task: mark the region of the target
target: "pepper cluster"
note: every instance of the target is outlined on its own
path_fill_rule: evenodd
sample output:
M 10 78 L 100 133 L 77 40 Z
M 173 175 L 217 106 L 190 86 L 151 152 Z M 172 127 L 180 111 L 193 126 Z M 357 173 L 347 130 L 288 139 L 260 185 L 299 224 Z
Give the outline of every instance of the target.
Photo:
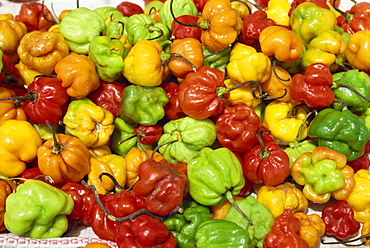
M 336 1 L 312 0 L 231 1 L 227 0 L 147 0 L 144 9 L 130 2 L 93 9 L 82 7 L 62 11 L 56 18 L 44 4 L 36 2 L 23 3 L 18 15 L 0 14 L 0 210 L 0 230 L 24 237 L 40 239 L 62 237 L 75 225 L 87 226 L 101 239 L 116 243 L 118 247 L 298 247 L 318 247 L 328 237 L 336 240 L 331 243 L 351 244 L 351 238 L 361 235 L 360 241 L 369 243 L 370 211 L 370 134 L 370 3 L 355 3 L 351 9 L 342 11 Z M 309 204 L 323 208 L 322 214 L 307 214 Z

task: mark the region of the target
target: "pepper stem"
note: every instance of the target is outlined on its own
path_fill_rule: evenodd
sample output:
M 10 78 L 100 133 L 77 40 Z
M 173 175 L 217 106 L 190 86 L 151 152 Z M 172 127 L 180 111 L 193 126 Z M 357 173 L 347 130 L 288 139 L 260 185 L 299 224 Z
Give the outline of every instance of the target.
M 303 128 L 310 115 L 314 113 L 317 114 L 317 112 L 317 111 L 315 110 L 311 111 L 306 115 L 301 124 L 298 131 L 296 136 L 295 139 L 294 148 L 297 148 L 299 146 L 299 142 L 301 138 L 300 139 L 301 135 L 301 134 L 303 130 Z
M 151 34 L 152 33 L 155 31 L 159 31 L 159 35 L 155 37 L 147 39 L 148 40 L 156 40 L 163 36 L 164 34 L 163 30 L 158 27 L 157 27 L 153 25 L 149 25 L 148 27 L 147 25 L 147 28 Z M 154 31 L 153 29 L 154 27 Z
M 54 130 L 49 121 L 46 121 L 46 123 L 52 133 L 53 138 L 54 142 L 52 149 L 52 153 L 57 154 L 61 153 L 62 147 L 58 142 L 56 136 L 56 134 Z
M 257 137 L 260 145 L 261 146 L 261 150 L 260 155 L 261 159 L 263 159 L 269 156 L 269 154 L 266 150 L 266 148 L 261 136 L 262 134 L 262 132 L 271 132 L 270 130 L 266 130 L 258 129 L 257 133 Z
M 254 225 L 252 221 L 240 208 L 236 203 L 231 192 L 231 191 L 228 190 L 224 195 L 226 198 L 235 208 L 249 223 L 251 228 L 254 229 Z
M 362 246 L 367 242 L 365 241 L 370 239 L 370 233 L 367 233 L 351 240 L 349 239 L 342 240 L 334 241 L 326 242 L 323 240 L 320 242 L 323 244 L 342 244 L 346 246 L 348 246 L 347 245 L 352 247 L 355 246 Z M 348 244 L 354 242 L 355 242 L 360 240 L 365 240 L 359 244 Z
M 287 82 L 291 80 L 290 76 L 288 79 L 284 79 L 279 76 L 276 70 L 276 62 L 277 60 L 274 55 L 271 59 L 272 61 L 272 67 L 274 75 L 281 81 Z
M 120 185 L 119 184 L 114 176 L 106 172 L 102 172 L 99 176 L 99 180 L 102 181 L 102 177 L 105 176 L 109 177 L 111 179 L 115 186 L 115 192 L 118 193 L 124 190 L 124 188 Z
M 7 184 L 8 188 L 10 189 L 10 193 L 13 193 L 14 191 L 13 187 L 10 185 L 9 181 L 3 178 L 0 178 L 0 181 L 5 182 L 3 183 Z
M 258 82 L 253 80 L 249 80 L 228 88 L 222 87 L 218 87 L 216 91 L 216 97 L 220 99 L 223 98 L 224 95 L 232 91 L 233 90 L 237 89 L 251 83 L 256 84 L 260 86 Z M 262 93 L 262 89 L 263 88 L 259 87 L 260 91 L 260 93 Z
M 370 99 L 369 99 L 363 95 L 357 90 L 351 86 L 347 85 L 348 84 L 337 83 L 333 82 L 333 86 L 334 88 L 341 87 L 345 87 L 349 89 L 362 98 L 366 101 L 370 103 Z

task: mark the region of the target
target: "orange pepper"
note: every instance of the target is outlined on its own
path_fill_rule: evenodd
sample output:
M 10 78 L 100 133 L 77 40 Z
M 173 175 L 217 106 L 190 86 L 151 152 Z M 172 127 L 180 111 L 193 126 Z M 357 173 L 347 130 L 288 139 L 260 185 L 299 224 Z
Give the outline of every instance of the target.
M 294 213 L 294 216 L 298 218 L 300 220 L 301 226 L 300 236 L 307 242 L 310 248 L 313 248 L 318 246 L 320 242 L 321 237 L 325 234 L 325 230 L 326 226 L 320 215 L 316 214 L 310 214 L 308 215 L 302 212 L 296 212 L 298 213 Z

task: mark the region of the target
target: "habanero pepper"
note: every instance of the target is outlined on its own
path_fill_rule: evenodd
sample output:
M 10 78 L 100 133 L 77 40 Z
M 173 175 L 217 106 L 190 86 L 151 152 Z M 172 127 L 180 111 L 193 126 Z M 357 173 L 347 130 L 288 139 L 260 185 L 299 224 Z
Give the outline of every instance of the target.
M 18 69 L 15 65 L 11 60 L 11 58 L 7 55 L 3 53 L 1 57 L 2 69 L 0 73 L 0 87 L 11 88 L 17 87 L 20 86 L 18 78 L 20 77 L 20 73 Z
M 370 30 L 370 23 L 369 18 L 370 16 L 369 11 L 370 7 L 370 3 L 364 1 L 353 5 L 350 10 L 345 13 L 345 17 L 349 20 L 341 25 L 341 26 L 345 32 L 346 32 L 351 35 L 359 31 Z
M 366 31 L 359 31 L 353 34 L 350 38 L 347 44 L 347 48 L 344 54 L 347 61 L 351 64 L 356 68 L 363 71 L 369 71 L 370 69 L 370 64 L 369 60 L 364 59 L 370 56 L 370 50 L 369 46 L 370 42 L 370 30 Z
M 189 38 L 193 38 L 199 40 L 200 40 L 201 35 L 201 31 L 202 31 L 200 27 L 189 26 L 185 26 L 173 20 L 172 22 L 171 29 L 171 39 L 175 39 L 174 40 L 178 39 Z M 179 16 L 175 19 L 182 23 L 189 24 L 194 24 L 198 22 L 199 17 L 195 15 L 192 15 L 184 14 Z
M 169 100 L 167 104 L 164 106 L 165 116 L 167 118 L 170 120 L 174 120 L 182 118 L 186 116 L 186 115 L 182 110 L 180 106 L 178 95 L 179 93 L 179 84 L 174 82 L 168 82 L 161 84 L 161 86 L 165 91 Z
M 29 119 L 23 107 L 23 103 L 16 104 L 13 100 L 3 100 L 1 101 L 0 102 L 0 127 L 4 121 L 11 119 L 24 120 L 26 120 L 25 121 Z M 0 99 L 7 98 L 11 98 L 16 96 L 15 92 L 13 90 L 2 87 L 0 87 Z
M 303 212 L 296 212 L 298 213 L 294 213 L 294 216 L 300 220 L 301 226 L 300 236 L 307 242 L 310 248 L 313 248 L 318 246 L 320 242 L 321 238 L 325 233 L 325 229 L 326 227 L 325 223 L 322 219 L 321 216 L 315 213 L 311 214 L 307 214 Z
M 56 23 L 56 21 L 52 13 L 47 7 L 47 6 L 42 3 L 35 2 L 31 2 L 29 3 L 23 3 L 21 6 L 19 13 L 15 16 L 15 20 L 22 22 L 26 25 L 27 29 L 28 32 L 36 30 L 41 31 L 47 31 L 50 27 Z

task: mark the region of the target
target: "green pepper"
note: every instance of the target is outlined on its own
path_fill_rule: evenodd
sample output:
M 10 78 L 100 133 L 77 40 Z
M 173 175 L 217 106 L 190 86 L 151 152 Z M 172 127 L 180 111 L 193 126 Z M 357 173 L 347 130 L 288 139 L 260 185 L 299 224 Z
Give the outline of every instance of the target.
M 316 147 L 316 143 L 314 141 L 310 140 L 305 140 L 301 142 L 296 141 L 296 142 L 289 143 L 289 146 L 284 149 L 284 150 L 287 154 L 289 156 L 290 164 L 290 168 L 291 168 L 295 160 L 303 153 L 308 152 L 312 152 L 315 147 Z
M 80 7 L 75 9 L 70 12 L 64 17 L 60 23 L 60 32 L 64 37 L 71 51 L 74 52 L 87 55 L 89 51 L 90 42 L 97 36 L 104 34 L 106 30 L 105 22 L 102 16 L 97 12 L 84 7 Z
M 131 148 L 135 147 L 141 150 L 141 148 L 138 144 L 138 140 L 137 136 L 133 137 L 135 135 L 135 131 L 136 125 L 131 125 L 127 124 L 124 120 L 118 117 L 116 117 L 114 121 L 115 128 L 113 133 L 112 136 L 112 142 L 111 149 L 116 153 L 122 156 L 126 156 L 127 154 L 131 149 Z M 149 149 L 151 150 L 154 148 L 151 146 L 142 144 L 142 145 L 145 149 Z M 124 142 L 120 144 L 121 141 L 125 141 Z
M 344 72 L 340 72 L 333 74 L 333 84 L 332 89 L 335 95 L 335 99 L 344 102 L 345 105 L 350 108 L 352 112 L 363 112 L 367 110 L 369 106 L 369 102 L 364 99 L 354 91 L 351 88 L 355 89 L 357 92 L 368 99 L 370 99 L 370 78 L 365 72 L 361 72 L 356 70 L 349 70 Z M 340 103 L 334 103 L 334 108 L 338 109 L 342 107 Z M 350 88 L 346 87 L 347 84 Z
M 158 86 L 151 87 L 136 85 L 129 85 L 124 89 L 123 94 L 122 101 L 121 99 L 120 117 L 130 124 L 154 125 L 161 119 L 165 116 L 164 106 L 166 105 L 169 100 L 167 95 L 165 91 L 162 87 L 156 87 Z
M 121 78 L 124 65 L 124 60 L 126 56 L 126 49 L 122 41 L 118 39 L 112 39 L 107 36 L 98 36 L 93 38 L 89 47 L 89 58 L 95 63 L 97 71 L 101 79 L 105 81 L 110 82 L 116 81 L 120 76 Z
M 215 52 L 206 47 L 207 46 L 202 45 L 202 48 L 204 59 L 203 65 L 213 68 L 221 70 L 224 73 L 226 73 L 226 68 L 230 60 L 230 55 L 232 48 L 233 47 L 229 46 L 219 51 Z
M 341 110 L 337 110 L 331 108 L 327 108 L 319 112 L 311 122 L 308 129 L 308 136 L 315 138 L 319 147 L 326 147 L 336 151 L 345 155 L 349 161 L 353 160 L 361 156 L 365 149 L 366 143 L 368 139 L 369 132 L 365 124 L 365 120 L 361 116 L 357 116 L 345 107 Z
M 290 26 L 295 33 L 300 37 L 305 47 L 307 47 L 312 39 L 318 36 L 322 32 L 328 30 L 334 30 L 336 23 L 336 17 L 334 13 L 330 10 L 319 7 L 313 2 L 304 2 L 301 4 L 299 4 L 293 12 L 290 18 Z
M 235 207 L 231 206 L 227 212 L 225 220 L 228 220 L 234 222 L 243 228 L 250 235 L 248 235 L 251 239 L 251 247 L 257 247 L 262 248 L 265 235 L 270 232 L 274 221 L 274 217 L 270 209 L 269 209 L 264 205 L 256 200 L 253 196 L 249 196 L 244 199 L 235 201 L 242 211 L 250 217 L 254 225 L 254 228 L 250 228 L 250 223 L 237 211 Z
M 144 14 L 150 15 L 151 14 L 156 11 L 160 10 L 163 6 L 163 2 L 158 0 L 153 0 L 155 1 L 151 1 L 145 6 L 144 10 Z
M 199 156 L 189 161 L 188 166 L 189 192 L 193 199 L 199 203 L 208 206 L 219 205 L 226 199 L 230 200 L 233 195 L 237 195 L 244 186 L 245 182 L 241 165 L 238 159 L 232 151 L 227 148 L 222 147 L 214 150 L 208 147 L 205 147 L 200 151 Z
M 198 156 L 201 149 L 205 147 L 210 146 L 216 141 L 216 124 L 210 119 L 196 119 L 189 116 L 188 116 L 167 122 L 163 127 L 163 133 L 158 142 L 160 146 L 159 151 L 165 159 L 172 163 L 177 163 L 181 162 L 188 163 L 192 159 Z
M 195 234 L 195 242 L 194 247 L 201 248 L 217 248 L 221 247 L 234 248 L 252 248 L 250 238 L 245 230 L 241 227 L 235 223 L 227 220 L 219 219 L 213 219 L 202 222 L 198 228 Z
M 198 10 L 195 4 L 192 0 L 172 0 L 174 1 L 168 0 L 170 1 L 165 1 L 160 11 L 160 17 L 162 21 L 163 24 L 166 25 L 169 30 L 171 30 L 171 26 L 174 19 L 173 18 L 171 12 L 171 4 L 173 13 L 176 18 L 182 15 L 190 15 L 197 16 L 198 14 Z
M 128 17 L 125 17 L 125 19 L 121 21 L 110 21 L 107 25 L 106 36 L 110 37 L 108 38 L 113 38 L 122 37 L 122 35 L 127 35 L 127 31 L 124 29 L 125 21 L 127 21 Z
M 177 243 L 177 247 L 184 248 L 193 248 L 194 246 L 195 240 L 194 236 L 197 229 L 200 224 L 204 221 L 208 220 L 212 218 L 209 208 L 198 204 L 194 201 L 185 200 L 182 207 L 184 211 L 183 213 L 177 213 L 165 220 L 164 223 L 174 235 L 176 239 Z
M 67 230 L 68 224 L 67 214 L 70 214 L 74 206 L 74 202 L 72 198 L 63 191 L 40 180 L 28 179 L 24 183 L 19 185 L 16 191 L 8 196 L 6 200 L 6 206 L 4 220 L 7 230 L 16 235 L 32 238 L 41 239 L 60 237 Z
M 123 21 L 126 19 L 127 19 L 123 14 L 114 7 L 110 6 L 103 6 L 105 7 L 101 7 L 94 9 L 94 11 L 100 14 L 103 18 L 104 19 L 106 19 L 106 23 L 108 23 L 110 21 Z
M 148 39 L 162 43 L 170 38 L 170 31 L 167 26 L 162 23 L 156 23 L 149 15 L 143 14 L 136 14 L 129 17 L 125 24 L 125 29 L 127 33 L 127 40 L 131 45 L 135 45 L 139 40 Z
M 366 111 L 362 112 L 361 116 L 365 121 L 365 125 L 369 131 L 370 134 L 370 108 L 369 107 Z M 369 136 L 368 140 L 369 138 L 370 140 L 370 135 Z

